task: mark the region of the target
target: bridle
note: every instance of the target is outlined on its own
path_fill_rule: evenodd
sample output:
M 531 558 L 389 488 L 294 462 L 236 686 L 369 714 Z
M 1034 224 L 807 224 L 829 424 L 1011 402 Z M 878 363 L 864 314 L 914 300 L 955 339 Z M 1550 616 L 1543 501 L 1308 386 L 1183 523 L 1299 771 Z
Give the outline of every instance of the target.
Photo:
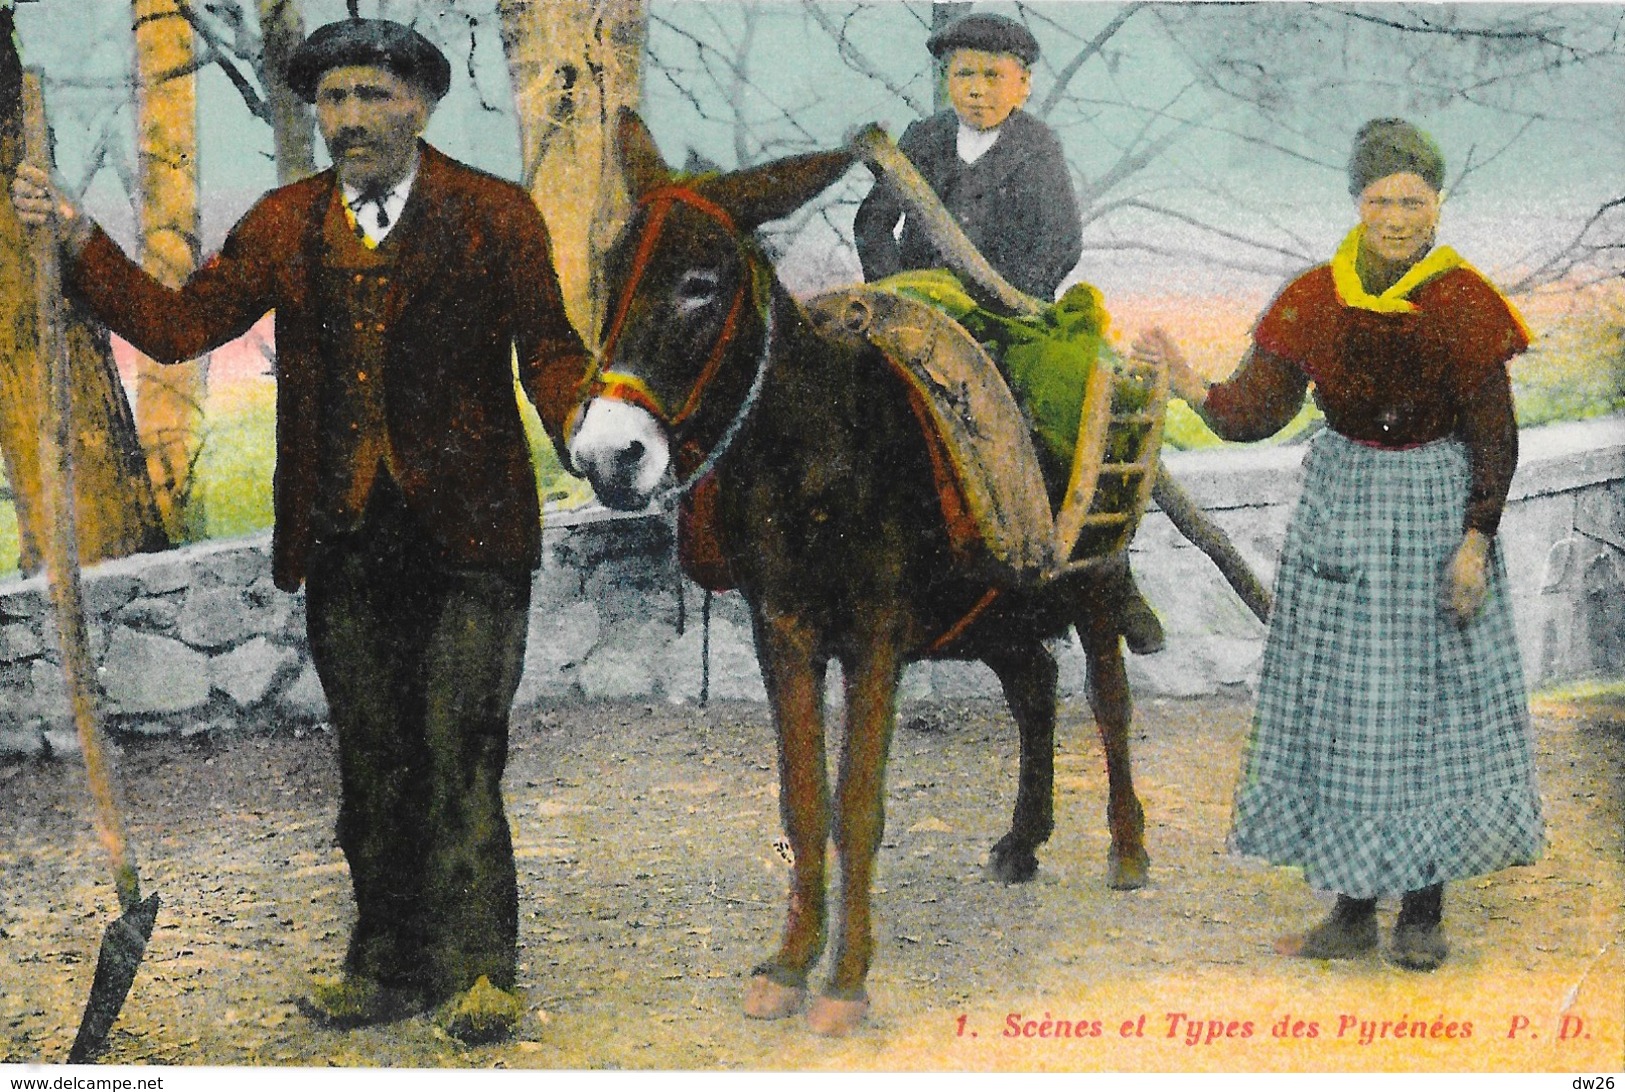
M 687 186 L 671 183 L 649 191 L 638 200 L 637 207 L 649 209 L 649 217 L 638 240 L 627 282 L 617 303 L 598 360 L 598 368 L 589 388 L 589 396 L 631 403 L 647 411 L 676 436 L 697 411 L 736 336 L 748 293 L 763 324 L 763 337 L 752 382 L 743 401 L 717 441 L 679 483 L 655 499 L 662 506 L 670 506 L 711 473 L 738 436 L 759 399 L 766 377 L 774 335 L 770 276 L 750 240 L 740 232 L 726 210 Z M 656 244 L 672 210 L 681 203 L 717 221 L 735 240 L 747 275 L 741 278 L 717 339 L 681 405 L 673 413 L 640 377 L 613 369 L 614 354 L 637 291 L 655 252 Z

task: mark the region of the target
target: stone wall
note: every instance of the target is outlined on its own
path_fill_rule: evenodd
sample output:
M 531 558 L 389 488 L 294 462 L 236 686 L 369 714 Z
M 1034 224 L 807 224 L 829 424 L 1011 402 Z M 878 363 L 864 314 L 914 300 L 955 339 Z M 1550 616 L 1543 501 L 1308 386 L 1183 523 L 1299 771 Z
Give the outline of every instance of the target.
M 327 709 L 305 645 L 303 597 L 276 591 L 269 577 L 269 535 L 104 563 L 85 572 L 88 621 L 112 731 L 125 736 L 297 730 L 322 722 Z M 644 700 L 682 702 L 764 699 L 744 604 L 737 594 L 707 596 L 678 575 L 669 522 L 655 517 L 620 517 L 597 509 L 550 515 L 534 591 L 526 665 L 516 704 L 522 708 L 549 701 Z M 1625 674 L 1625 417 L 1529 430 L 1501 533 L 1526 668 L 1533 683 Z M 1169 631 L 1165 652 L 1128 661 L 1136 694 L 1190 697 L 1252 688 L 1265 634 L 1201 553 L 1178 536 L 1161 513 L 1151 512 L 1133 546 L 1134 570 Z M 55 647 L 55 629 L 44 583 L 37 578 L 0 583 L 0 754 L 72 753 L 76 748 Z M 1301 445 L 1168 455 L 1169 468 L 1231 536 L 1260 575 L 1269 578 L 1300 483 Z M 992 672 L 978 664 L 913 664 L 904 679 L 903 700 L 946 700 L 998 694 Z M 1082 691 L 1082 653 L 1072 638 L 1057 643 L 1065 693 Z
M 1625 416 L 1525 430 L 1520 435 L 1520 460 L 1498 536 L 1505 560 L 1526 676 L 1533 686 L 1625 674 Z M 1132 548 L 1134 570 L 1169 631 L 1168 649 L 1155 657 L 1129 660 L 1130 677 L 1138 692 L 1195 697 L 1229 688 L 1249 691 L 1257 676 L 1264 629 L 1229 590 L 1207 559 L 1177 534 L 1161 513 L 1149 512 Z M 1166 464 L 1191 495 L 1228 534 L 1261 577 L 1270 579 L 1299 490 L 1305 445 L 1284 445 L 1198 453 L 1167 452 Z

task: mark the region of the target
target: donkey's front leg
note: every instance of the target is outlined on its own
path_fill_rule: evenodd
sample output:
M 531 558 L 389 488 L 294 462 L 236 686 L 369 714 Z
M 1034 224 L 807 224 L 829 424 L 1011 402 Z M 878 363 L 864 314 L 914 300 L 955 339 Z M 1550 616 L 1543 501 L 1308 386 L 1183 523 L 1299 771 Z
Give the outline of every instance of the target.
M 1105 752 L 1109 786 L 1108 821 L 1112 841 L 1108 865 L 1108 887 L 1119 890 L 1138 889 L 1148 883 L 1150 862 L 1144 846 L 1144 812 L 1133 785 L 1129 735 L 1132 706 L 1124 662 L 1122 644 L 1115 620 L 1098 612 L 1090 618 L 1078 620 L 1077 627 L 1084 646 L 1088 666 L 1090 703 Z
M 884 825 L 885 768 L 895 717 L 895 700 L 901 664 L 896 643 L 877 641 L 844 664 L 847 725 L 838 778 L 835 842 L 841 865 L 841 920 L 829 982 L 808 1013 L 809 1026 L 820 1035 L 843 1036 L 854 1031 L 865 1018 L 869 1006 L 864 984 L 872 961 L 871 890 L 874 860 L 880 846 Z
M 769 616 L 759 609 L 754 620 L 758 653 L 778 732 L 781 818 L 794 855 L 793 877 L 784 932 L 777 954 L 754 970 L 744 1007 L 747 1017 L 778 1020 L 799 1010 L 806 1000 L 808 974 L 822 953 L 826 937 L 825 866 L 828 831 L 828 798 L 823 717 L 825 662 L 817 651 L 816 634 L 799 619 L 787 616 Z

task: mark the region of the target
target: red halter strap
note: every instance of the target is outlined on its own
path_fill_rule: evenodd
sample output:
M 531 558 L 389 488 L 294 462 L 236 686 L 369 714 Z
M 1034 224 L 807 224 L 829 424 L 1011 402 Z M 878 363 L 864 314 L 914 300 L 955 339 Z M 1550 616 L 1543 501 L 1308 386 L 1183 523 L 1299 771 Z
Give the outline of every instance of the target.
M 612 369 L 613 355 L 637 290 L 650 263 L 666 219 L 675 205 L 686 204 L 716 221 L 731 235 L 738 237 L 738 230 L 727 211 L 688 187 L 672 183 L 647 192 L 638 201 L 638 206 L 650 208 L 650 216 L 638 241 L 626 286 L 615 310 L 601 353 L 597 386 L 599 396 L 631 402 L 647 410 L 672 429 L 678 427 L 698 408 L 703 392 L 716 375 L 725 352 L 735 336 L 750 280 L 748 262 L 718 338 L 682 406 L 674 414 L 669 412 L 649 388 L 632 376 L 618 376 Z

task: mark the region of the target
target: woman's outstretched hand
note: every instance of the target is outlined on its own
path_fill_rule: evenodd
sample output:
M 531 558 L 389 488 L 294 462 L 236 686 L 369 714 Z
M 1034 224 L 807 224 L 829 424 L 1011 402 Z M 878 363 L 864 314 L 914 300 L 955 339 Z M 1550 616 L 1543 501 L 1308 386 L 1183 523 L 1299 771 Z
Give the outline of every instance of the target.
M 1173 393 L 1194 407 L 1200 407 L 1206 399 L 1209 384 L 1191 369 L 1173 339 L 1160 327 L 1153 327 L 1142 333 L 1132 346 L 1132 358 L 1147 364 L 1166 366 L 1169 376 L 1170 386 Z
M 1474 529 L 1465 533 L 1447 568 L 1446 605 L 1447 612 L 1458 626 L 1466 627 L 1477 614 L 1486 599 L 1488 587 L 1488 564 L 1490 540 L 1482 531 Z

